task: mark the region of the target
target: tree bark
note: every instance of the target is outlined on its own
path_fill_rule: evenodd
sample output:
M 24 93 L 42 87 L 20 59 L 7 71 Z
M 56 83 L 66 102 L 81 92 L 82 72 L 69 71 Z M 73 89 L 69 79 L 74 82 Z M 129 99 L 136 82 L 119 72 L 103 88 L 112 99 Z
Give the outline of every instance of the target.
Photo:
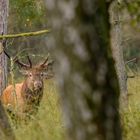
M 13 134 L 13 132 L 8 121 L 8 118 L 1 103 L 0 101 L 0 136 L 2 140 L 2 134 L 3 134 L 6 140 L 14 140 L 15 138 Z M 7 64 L 6 57 L 3 52 L 2 49 L 3 49 L 2 42 L 0 42 L 0 53 L 1 51 L 0 56 L 0 95 L 1 95 L 3 90 L 6 86 L 7 82 Z M 0 0 L 0 34 L 3 34 L 7 33 L 7 21 L 8 9 L 8 5 L 9 1 L 7 0 Z
M 123 48 L 122 43 L 123 45 L 122 41 L 123 43 L 122 37 L 122 33 L 121 14 L 120 16 L 121 12 L 119 3 L 115 0 L 111 5 L 110 12 L 111 16 L 112 30 L 111 34 L 112 40 L 112 45 L 113 55 L 116 63 L 115 64 L 119 82 L 120 90 L 121 93 L 120 98 L 120 105 L 121 109 L 123 109 L 127 108 L 128 103 L 127 88 L 127 77 L 126 73 L 124 60 L 123 53 Z
M 6 34 L 7 32 L 7 24 L 8 8 L 8 0 L 0 0 L 0 34 Z M 2 52 L 1 51 L 0 58 L 0 94 L 2 94 L 2 92 L 5 88 L 7 83 L 7 62 L 5 54 Z M 2 51 L 2 48 L 1 49 Z
M 56 65 L 56 73 L 60 88 L 60 96 L 62 100 L 63 113 L 64 115 L 67 131 L 68 129 L 68 140 L 121 140 L 121 131 L 119 114 L 118 110 L 119 108 L 119 86 L 112 56 L 110 41 L 110 37 L 109 8 L 109 4 L 104 0 L 46 0 L 46 3 L 48 11 L 48 19 L 52 32 L 49 36 L 47 40 L 47 44 L 50 48 L 57 60 Z

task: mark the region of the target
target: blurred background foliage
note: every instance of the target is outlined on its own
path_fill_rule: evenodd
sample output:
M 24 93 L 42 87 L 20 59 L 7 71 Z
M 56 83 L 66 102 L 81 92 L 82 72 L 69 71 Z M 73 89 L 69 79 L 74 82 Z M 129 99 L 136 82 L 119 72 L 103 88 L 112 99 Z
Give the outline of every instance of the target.
M 135 57 L 139 57 L 140 51 L 140 20 L 140 0 L 124 0 L 124 2 L 122 6 L 122 12 L 121 17 L 123 37 L 123 44 L 122 44 L 124 48 L 124 56 L 125 60 L 128 60 Z M 139 63 L 138 65 L 140 65 Z
M 11 34 L 24 32 L 35 31 L 48 28 L 47 25 L 47 11 L 44 0 L 9 0 L 9 10 L 8 29 L 8 33 Z M 121 13 L 122 33 L 123 40 L 122 45 L 124 49 L 124 55 L 125 61 L 135 57 L 139 57 L 140 51 L 140 0 L 124 0 L 121 6 Z M 40 35 L 42 36 L 26 37 L 12 39 L 8 40 L 7 52 L 14 56 L 16 55 L 21 56 L 23 61 L 26 61 L 25 55 L 29 54 L 34 62 L 36 61 L 38 62 L 47 55 L 49 51 L 49 47 L 46 40 L 48 35 Z M 125 126 L 124 131 L 124 136 L 127 140 L 131 139 L 135 140 L 139 139 L 139 135 L 135 133 L 139 133 L 140 127 L 139 129 L 140 112 L 137 104 L 139 104 L 139 100 L 138 95 L 140 96 L 139 88 L 139 84 L 140 78 L 136 77 L 135 79 L 131 79 L 128 82 L 128 93 L 133 95 L 129 97 L 133 100 L 132 101 L 129 107 L 129 111 L 123 116 Z M 47 126 L 52 126 L 56 129 L 55 138 L 51 138 L 55 140 L 58 136 L 62 140 L 61 133 L 63 133 L 63 126 L 60 120 L 61 116 L 60 117 L 58 111 L 58 117 L 53 117 L 57 114 L 50 115 L 56 109 L 53 109 L 51 103 L 55 103 L 54 108 L 58 105 L 58 99 L 53 95 L 48 97 L 50 97 L 50 103 L 46 102 L 48 105 L 44 104 L 46 108 L 46 106 L 52 108 L 48 110 L 48 119 L 45 115 L 45 117 L 48 121 L 47 120 L 48 124 L 52 118 L 55 118 L 56 120 L 51 122 L 53 123 Z M 24 136 L 27 132 L 26 128 L 24 132 L 20 131 L 19 136 L 17 136 L 21 139 L 25 139 Z M 41 120 L 42 122 L 38 122 L 45 128 L 46 126 L 44 121 L 43 114 Z M 136 65 L 131 64 L 131 68 L 135 68 L 140 65 L 140 64 Z M 52 102 L 53 98 L 57 101 Z M 53 84 L 52 89 L 55 90 L 54 86 Z M 44 109 L 42 109 L 42 113 L 44 113 Z M 44 90 L 46 91 L 46 93 L 49 89 Z M 58 123 L 56 128 L 56 122 Z M 53 128 L 49 129 L 53 131 Z M 33 59 L 36 57 L 38 59 Z M 51 92 L 54 93 L 54 91 L 50 91 Z M 53 134 L 50 136 L 54 136 Z M 137 131 L 130 131 L 135 130 Z M 53 133 L 55 132 L 50 132 Z
M 129 1 L 125 0 L 125 2 L 127 9 L 128 10 L 130 15 L 132 16 L 130 17 L 134 20 L 131 20 L 132 25 L 135 26 L 139 25 L 140 19 L 140 8 L 139 10 L 140 4 L 140 0 L 131 0 Z
M 13 126 L 16 137 L 19 140 L 24 140 L 22 139 L 31 140 L 31 139 L 38 140 L 44 140 L 48 139 L 53 140 L 57 139 L 58 140 L 63 140 L 64 138 L 64 129 L 60 107 L 60 101 L 58 96 L 57 93 L 58 92 L 54 80 L 47 80 L 44 84 L 45 87 L 44 92 L 44 97 L 40 107 L 38 115 L 34 118 L 33 119 L 28 126 L 23 124 L 15 130 L 14 126 Z M 45 2 L 42 0 L 9 0 L 9 6 L 8 29 L 8 34 L 12 34 L 25 32 L 36 31 L 44 29 L 48 29 L 47 24 L 47 16 L 49 16 L 46 12 Z M 21 61 L 23 61 L 27 63 L 26 55 L 30 54 L 29 55 L 34 63 L 39 63 L 39 62 L 44 60 L 48 55 L 49 51 L 49 47 L 47 44 L 47 38 L 48 34 L 43 35 L 27 37 L 23 37 L 12 39 L 7 40 L 7 46 L 6 50 L 10 55 L 14 57 L 17 56 L 19 57 Z M 9 73 L 8 79 L 9 83 L 19 82 L 23 79 L 16 64 L 13 72 L 13 69 L 14 68 L 10 66 L 10 61 L 8 60 L 9 65 L 8 68 L 10 72 L 12 69 L 11 73 Z M 11 77 L 12 73 L 14 76 L 13 79 Z M 49 55 L 52 56 L 52 54 Z M 16 76 L 19 75 L 21 76 Z
M 47 16 L 49 16 L 46 11 L 47 11 L 44 0 L 10 0 L 9 3 L 9 12 L 8 29 L 8 33 L 17 33 L 24 32 L 35 31 L 48 28 L 47 25 Z M 125 0 L 121 2 L 121 12 L 124 14 L 121 14 L 122 29 L 123 35 L 123 40 L 122 45 L 124 48 L 124 56 L 125 60 L 128 60 L 134 57 L 138 57 L 139 55 L 140 47 L 140 25 L 139 27 L 140 21 L 140 0 Z M 42 36 L 30 37 L 26 37 L 15 39 L 9 40 L 8 43 L 8 51 L 13 55 L 14 55 L 22 51 L 21 55 L 25 56 L 24 55 L 28 53 L 33 54 L 37 57 L 37 55 L 41 54 L 45 57 L 49 51 L 49 46 L 47 46 L 47 42 L 46 40 L 48 35 L 40 35 Z M 39 61 L 43 57 L 38 57 Z M 32 59 L 35 60 L 37 59 Z
M 43 29 L 47 29 L 47 16 L 46 11 L 47 11 L 43 0 L 9 0 L 9 10 L 8 29 L 8 33 L 11 34 L 20 33 L 24 32 L 37 31 Z M 46 41 L 47 35 L 39 35 L 41 36 L 24 37 L 13 39 L 8 40 L 7 51 L 8 52 L 13 56 L 18 55 L 24 60 L 25 59 L 26 61 L 26 58 L 24 58 L 25 55 L 30 54 L 30 57 L 31 55 L 33 61 L 37 61 L 37 62 L 46 56 L 47 56 L 48 51 Z M 33 59 L 36 57 L 37 57 L 37 59 Z
M 48 29 L 47 22 L 47 15 L 48 17 L 47 11 L 44 0 L 9 0 L 9 8 L 8 29 L 8 33 L 10 34 L 26 32 L 35 31 L 43 29 Z M 121 10 L 120 21 L 122 24 L 122 36 L 123 38 L 122 45 L 124 52 L 124 57 L 125 61 L 129 60 L 136 57 L 139 57 L 140 51 L 140 0 L 127 0 L 121 1 L 119 0 Z M 13 56 L 18 55 L 21 59 L 22 61 L 26 61 L 26 55 L 29 54 L 32 59 L 33 62 L 36 63 L 40 62 L 43 58 L 45 58 L 49 52 L 49 47 L 47 44 L 47 36 L 50 34 L 45 34 L 47 35 L 34 36 L 28 37 L 24 37 L 13 39 L 8 40 L 7 46 L 6 50 Z M 140 60 L 139 62 L 138 60 L 137 65 L 133 65 L 133 63 L 129 64 L 129 67 L 136 70 L 140 67 Z
M 47 20 L 46 15 L 46 9 L 43 0 L 10 0 L 10 4 L 9 19 L 9 31 L 13 33 L 18 32 L 26 32 L 35 30 L 39 30 L 43 28 L 46 28 L 46 24 Z

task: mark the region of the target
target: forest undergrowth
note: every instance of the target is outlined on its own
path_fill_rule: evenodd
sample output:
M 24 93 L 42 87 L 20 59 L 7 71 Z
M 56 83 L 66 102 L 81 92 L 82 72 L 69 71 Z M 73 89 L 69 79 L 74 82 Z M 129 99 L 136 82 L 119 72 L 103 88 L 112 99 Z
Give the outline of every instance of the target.
M 17 126 L 17 128 L 14 126 L 12 122 L 11 123 L 13 127 L 17 140 L 64 140 L 65 134 L 65 128 L 62 119 L 62 115 L 60 105 L 60 100 L 59 98 L 57 89 L 54 80 L 47 80 L 45 83 L 45 87 L 44 92 L 43 99 L 40 105 L 39 110 L 39 111 L 36 116 L 32 118 L 28 124 L 25 124 L 23 123 Z
M 136 75 L 138 76 L 135 76 L 135 78 L 132 78 L 128 79 L 128 107 L 127 111 L 123 112 L 121 116 L 122 118 L 123 134 L 123 139 L 126 140 L 139 140 L 140 138 L 140 76 Z
M 63 121 L 62 113 L 61 108 L 61 102 L 59 98 L 58 91 L 56 84 L 54 80 L 48 80 L 45 82 L 45 86 L 43 99 L 40 106 L 38 114 L 31 120 L 30 121 L 28 125 L 24 124 L 22 124 L 17 128 L 16 129 L 12 123 L 13 127 L 17 140 L 64 140 L 65 138 L 65 127 Z M 129 96 L 128 109 L 122 113 L 121 114 L 122 123 L 123 131 L 123 140 L 139 140 L 140 136 L 140 85 L 140 76 L 135 76 L 137 77 L 128 79 L 128 94 Z

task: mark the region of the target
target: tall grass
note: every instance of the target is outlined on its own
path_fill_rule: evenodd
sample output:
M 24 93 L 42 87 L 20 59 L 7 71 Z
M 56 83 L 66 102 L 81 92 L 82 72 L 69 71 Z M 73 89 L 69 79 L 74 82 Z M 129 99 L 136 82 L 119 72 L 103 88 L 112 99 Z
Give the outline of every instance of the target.
M 123 136 L 124 140 L 140 140 L 140 78 L 138 75 L 137 77 L 130 79 L 128 79 L 128 89 L 129 99 L 129 103 L 128 110 L 126 112 L 122 113 L 123 131 Z
M 53 80 L 49 80 L 45 82 L 45 86 L 43 99 L 40 106 L 38 114 L 30 121 L 28 125 L 22 124 L 17 127 L 19 128 L 15 128 L 14 126 L 14 130 L 17 140 L 64 140 L 65 135 L 65 131 L 64 126 L 62 120 L 62 118 L 60 106 L 60 101 L 58 95 L 56 86 Z
M 28 125 L 23 124 L 18 127 L 18 128 L 13 127 L 17 140 L 64 140 L 65 138 L 65 128 L 62 119 L 62 117 L 60 105 L 60 101 L 57 91 L 58 93 L 57 88 L 55 83 L 53 80 L 49 80 L 45 82 L 45 86 L 43 99 L 40 106 L 39 111 L 36 117 L 33 118 Z M 123 139 L 126 140 L 139 140 L 140 138 L 140 85 L 140 77 L 136 76 L 138 77 L 132 79 L 128 79 L 128 85 L 129 103 L 128 110 L 124 112 L 121 114 L 123 131 Z

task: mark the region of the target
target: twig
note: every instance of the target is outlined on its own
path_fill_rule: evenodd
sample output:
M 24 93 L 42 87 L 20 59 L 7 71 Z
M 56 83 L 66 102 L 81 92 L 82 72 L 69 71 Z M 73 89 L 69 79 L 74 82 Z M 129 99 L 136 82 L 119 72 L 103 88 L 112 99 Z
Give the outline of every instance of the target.
M 137 62 L 139 58 L 134 58 L 125 62 L 126 66 L 128 63 L 135 62 L 136 63 Z
M 29 32 L 16 34 L 10 34 L 4 35 L 0 35 L 0 39 L 4 39 L 7 38 L 5 39 L 10 38 L 15 38 L 22 37 L 27 36 L 25 37 L 30 36 L 35 36 L 48 33 L 51 31 L 47 29 L 46 30 L 42 30 L 33 32 Z
M 127 75 L 127 78 L 135 78 L 135 75 L 131 76 Z

